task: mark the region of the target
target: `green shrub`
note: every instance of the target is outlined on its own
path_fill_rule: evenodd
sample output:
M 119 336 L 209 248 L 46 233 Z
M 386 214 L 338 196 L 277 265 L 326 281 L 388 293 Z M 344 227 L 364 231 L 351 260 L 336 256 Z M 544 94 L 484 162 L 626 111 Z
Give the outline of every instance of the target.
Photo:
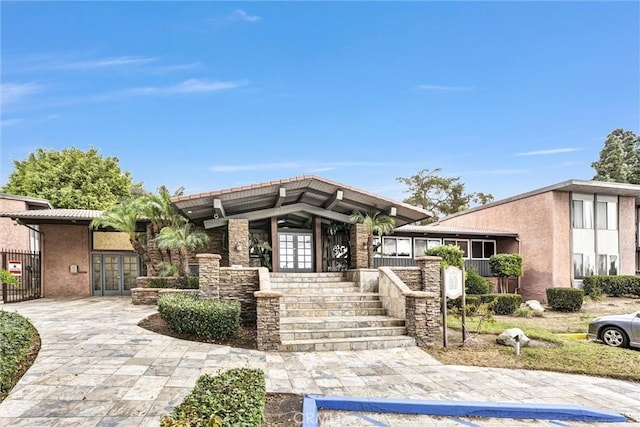
M 489 293 L 491 285 L 486 279 L 476 272 L 476 269 L 471 268 L 466 270 L 465 287 L 465 291 L 469 296 L 469 294 L 476 295 L 480 295 Z
M 158 311 L 169 327 L 179 333 L 193 335 L 203 338 L 217 340 L 236 336 L 240 327 L 240 317 L 241 307 L 238 301 L 224 301 L 212 299 L 200 299 L 197 295 L 176 293 L 161 295 L 158 300 Z
M 489 265 L 494 276 L 503 277 L 519 277 L 523 275 L 522 262 L 522 257 L 518 254 L 498 254 L 490 256 L 489 260 Z
M 582 307 L 584 294 L 583 290 L 575 288 L 547 288 L 546 293 L 548 302 L 552 309 L 556 311 L 571 312 L 579 311 Z
M 493 308 L 494 313 L 498 315 L 512 315 L 521 304 L 522 302 L 522 297 L 517 294 L 509 294 L 500 293 L 496 294 L 492 294 L 480 295 L 481 303 L 494 303 Z
M 513 314 L 513 316 L 518 317 L 531 318 L 533 315 L 533 310 L 528 307 L 524 306 L 526 307 L 518 307 Z
M 640 276 L 586 276 L 583 280 L 585 295 L 596 297 L 603 295 L 618 297 L 623 296 L 640 296 Z
M 443 267 L 453 266 L 463 269 L 464 261 L 463 257 L 464 253 L 458 246 L 450 245 L 442 245 L 431 248 L 426 251 L 426 255 L 431 256 L 437 256 L 442 258 L 441 263 Z
M 177 279 L 176 284 L 176 288 L 181 289 L 199 289 L 199 277 L 197 276 L 188 276 L 186 277 L 181 277 Z
M 152 288 L 167 288 L 168 286 L 168 280 L 164 278 L 155 277 L 149 280 L 149 287 Z
M 17 313 L 0 311 L 0 403 L 17 382 L 24 371 L 29 367 L 32 355 L 39 348 L 39 336 L 37 331 L 33 325 L 25 318 Z
M 466 295 L 465 299 L 466 315 L 474 315 L 477 311 L 479 307 L 480 303 L 480 297 L 477 295 Z M 462 298 L 461 296 L 454 299 L 447 299 L 447 307 L 449 310 L 453 310 L 457 313 L 461 311 L 462 305 Z
M 215 376 L 203 375 L 199 378 L 193 390 L 173 411 L 170 417 L 163 417 L 160 427 L 217 426 L 236 426 L 257 427 L 261 426 L 263 421 L 266 395 L 266 385 L 264 372 L 257 369 L 242 368 L 230 370 Z

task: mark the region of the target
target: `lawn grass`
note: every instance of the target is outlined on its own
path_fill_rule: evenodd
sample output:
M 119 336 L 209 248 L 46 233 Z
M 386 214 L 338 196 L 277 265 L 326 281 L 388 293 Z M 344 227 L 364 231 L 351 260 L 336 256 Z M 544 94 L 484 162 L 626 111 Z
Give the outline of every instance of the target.
M 450 364 L 540 370 L 592 375 L 640 382 L 640 350 L 613 348 L 602 344 L 558 336 L 548 329 L 536 326 L 522 320 L 533 320 L 501 316 L 493 322 L 482 324 L 482 334 L 494 334 L 483 338 L 487 345 L 452 345 L 447 348 L 426 348 L 427 352 L 443 363 Z M 529 338 L 541 341 L 544 345 L 522 348 L 519 357 L 514 356 L 514 348 L 490 344 L 495 341 L 494 336 L 509 328 L 521 328 Z M 477 328 L 478 317 L 469 317 L 467 321 L 467 329 L 474 332 Z M 448 321 L 450 327 L 459 329 L 461 325 L 460 320 L 449 316 Z
M 36 357 L 40 347 L 40 340 L 38 332 L 32 324 L 24 317 L 16 313 L 7 312 L 0 310 L 0 402 L 5 398 L 23 374 L 33 363 Z

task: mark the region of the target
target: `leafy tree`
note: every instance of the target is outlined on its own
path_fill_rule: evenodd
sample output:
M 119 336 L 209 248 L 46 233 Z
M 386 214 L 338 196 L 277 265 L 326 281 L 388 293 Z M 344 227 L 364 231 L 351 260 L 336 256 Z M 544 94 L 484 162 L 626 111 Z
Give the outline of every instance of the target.
M 140 192 L 142 184 L 134 184 L 130 173 L 121 171 L 118 158 L 114 157 L 103 158 L 94 147 L 85 152 L 74 147 L 59 151 L 40 148 L 29 154 L 26 160 L 14 161 L 15 170 L 10 175 L 7 183 L 1 190 L 6 193 L 47 199 L 55 208 L 105 209 L 134 194 Z
M 147 250 L 146 239 L 146 233 L 137 231 L 137 224 L 140 218 L 141 209 L 139 200 L 135 199 L 128 199 L 112 206 L 103 212 L 102 216 L 94 219 L 91 224 L 92 228 L 97 228 L 101 227 L 105 228 L 109 227 L 127 234 L 130 242 L 134 250 L 146 265 L 147 270 L 147 274 L 151 276 L 155 275 L 155 268 Z
M 156 244 L 159 249 L 169 249 L 173 248 L 177 249 L 179 256 L 179 266 L 178 271 L 180 276 L 184 277 L 188 276 L 188 257 L 189 251 L 193 251 L 198 248 L 206 246 L 208 242 L 209 238 L 205 232 L 195 229 L 192 223 L 184 223 L 183 225 L 170 227 L 164 227 L 156 238 Z
M 607 181 L 636 184 L 640 184 L 640 136 L 635 135 L 632 131 L 626 131 L 622 129 L 616 129 L 609 134 L 600 153 L 600 157 L 598 161 L 592 163 L 591 166 L 596 170 L 596 174 L 593 179 L 601 181 Z
M 492 274 L 498 277 L 498 284 L 500 293 L 506 292 L 507 287 L 505 281 L 510 277 L 519 277 L 523 275 L 522 257 L 518 254 L 497 254 L 491 256 L 489 260 L 489 264 Z
M 355 210 L 349 218 L 349 220 L 355 223 L 362 223 L 367 231 L 368 235 L 367 240 L 368 266 L 371 269 L 373 265 L 374 247 L 373 241 L 374 239 L 374 235 L 380 236 L 393 233 L 395 226 L 395 218 L 383 214 L 379 211 L 373 210 L 363 214 L 363 213 Z
M 432 212 L 434 217 L 421 221 L 424 224 L 435 222 L 442 217 L 462 211 L 468 208 L 471 203 L 481 204 L 485 204 L 494 200 L 493 195 L 480 192 L 476 193 L 465 193 L 465 183 L 460 182 L 460 177 L 446 177 L 440 176 L 442 171 L 439 167 L 433 170 L 427 169 L 422 169 L 416 174 L 408 178 L 400 177 L 395 180 L 404 184 L 409 188 L 404 192 L 410 193 L 410 197 L 406 198 L 404 202 L 412 205 L 421 207 Z
M 464 265 L 464 254 L 463 250 L 459 247 L 454 245 L 441 245 L 434 247 L 430 248 L 426 251 L 426 255 L 431 256 L 437 256 L 442 258 L 441 265 L 446 268 L 446 267 L 453 266 L 462 269 Z
M 147 241 L 151 246 L 160 232 L 164 227 L 175 227 L 184 225 L 188 220 L 181 216 L 177 210 L 171 203 L 171 198 L 183 195 L 185 187 L 181 187 L 172 194 L 163 184 L 158 189 L 158 194 L 147 194 L 143 195 L 139 198 L 140 208 L 140 214 L 149 221 Z M 161 261 L 164 264 L 166 255 L 170 264 L 172 262 L 170 248 L 165 251 L 159 250 Z

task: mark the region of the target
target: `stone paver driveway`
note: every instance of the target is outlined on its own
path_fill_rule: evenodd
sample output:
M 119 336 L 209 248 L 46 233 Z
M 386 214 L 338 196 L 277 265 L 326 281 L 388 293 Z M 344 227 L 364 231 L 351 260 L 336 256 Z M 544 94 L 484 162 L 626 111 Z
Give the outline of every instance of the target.
M 211 373 L 235 367 L 256 367 L 266 370 L 268 391 L 280 392 L 430 399 L 576 404 L 619 412 L 640 420 L 640 384 L 585 376 L 543 372 L 442 365 L 417 348 L 406 348 L 352 352 L 344 351 L 313 353 L 269 353 L 180 340 L 155 334 L 138 327 L 136 322 L 156 311 L 155 307 L 131 305 L 129 297 L 103 297 L 69 300 L 40 300 L 1 306 L 5 310 L 15 310 L 29 318 L 41 334 L 42 348 L 35 363 L 0 407 L 0 426 L 157 426 L 161 416 L 168 413 L 189 391 L 201 373 Z

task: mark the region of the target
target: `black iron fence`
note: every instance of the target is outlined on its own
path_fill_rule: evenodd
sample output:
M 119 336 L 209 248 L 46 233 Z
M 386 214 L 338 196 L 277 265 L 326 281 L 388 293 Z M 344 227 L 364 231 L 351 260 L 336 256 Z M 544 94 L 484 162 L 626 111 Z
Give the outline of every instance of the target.
M 1 267 L 12 272 L 20 274 L 15 276 L 18 280 L 18 286 L 10 285 L 6 283 L 2 283 L 2 299 L 4 303 L 19 302 L 39 298 L 42 296 L 41 276 L 41 259 L 40 252 L 21 251 L 17 250 L 0 249 Z

